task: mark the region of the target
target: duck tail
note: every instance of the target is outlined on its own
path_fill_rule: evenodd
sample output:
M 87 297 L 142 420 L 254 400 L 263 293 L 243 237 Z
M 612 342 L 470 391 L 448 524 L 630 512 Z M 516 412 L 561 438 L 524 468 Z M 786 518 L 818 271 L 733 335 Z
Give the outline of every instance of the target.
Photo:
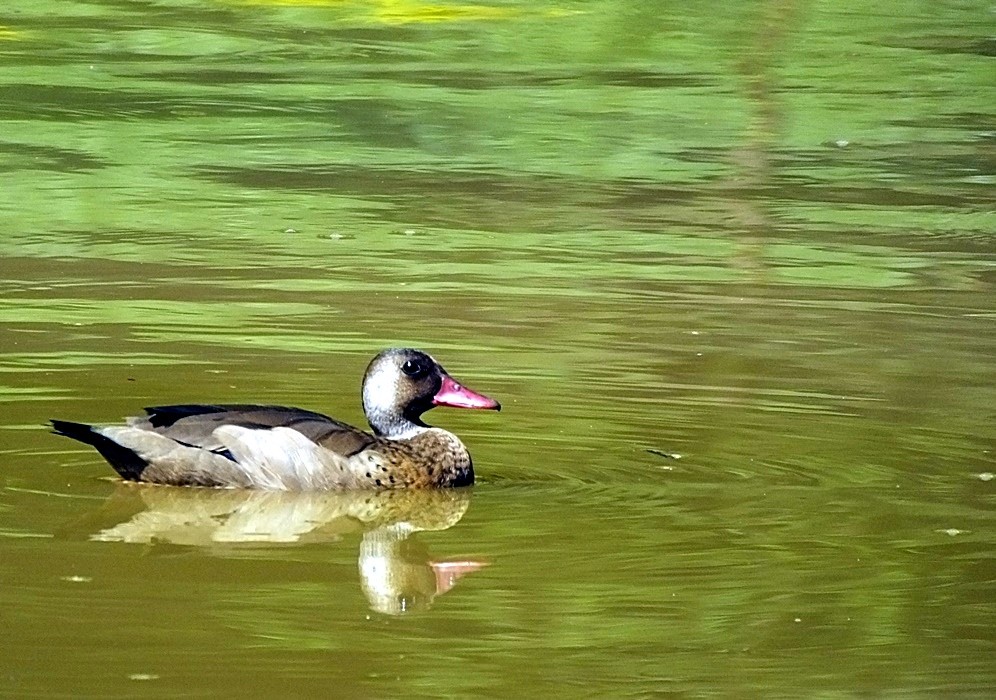
M 121 445 L 97 430 L 92 425 L 60 420 L 51 419 L 52 433 L 67 437 L 92 446 L 105 458 L 123 479 L 138 481 L 143 471 L 150 464 L 133 450 Z

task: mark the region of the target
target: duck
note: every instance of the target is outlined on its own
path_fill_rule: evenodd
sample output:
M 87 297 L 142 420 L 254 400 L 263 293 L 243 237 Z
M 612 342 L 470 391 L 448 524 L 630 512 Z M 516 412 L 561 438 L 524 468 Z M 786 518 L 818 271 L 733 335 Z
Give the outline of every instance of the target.
M 389 348 L 378 353 L 368 365 L 362 383 L 362 405 L 371 433 L 316 412 L 292 407 L 243 404 L 182 404 L 144 408 L 146 415 L 127 418 L 124 425 L 95 425 L 56 419 L 50 421 L 53 433 L 93 446 L 125 481 L 185 486 L 282 490 L 286 491 L 419 489 L 469 486 L 474 482 L 473 463 L 468 449 L 456 435 L 441 428 L 428 426 L 421 417 L 435 406 L 501 411 L 500 402 L 462 386 L 429 354 L 413 348 Z

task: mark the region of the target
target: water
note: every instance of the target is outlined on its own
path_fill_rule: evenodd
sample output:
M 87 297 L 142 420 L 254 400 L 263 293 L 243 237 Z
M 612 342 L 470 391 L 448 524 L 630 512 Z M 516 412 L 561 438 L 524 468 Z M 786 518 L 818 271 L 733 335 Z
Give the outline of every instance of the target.
M 0 8 L 0 214 L 5 226 L 0 246 L 0 531 L 0 694 L 20 697 L 273 695 L 527 697 L 990 695 L 993 687 L 993 533 L 996 374 L 991 7 L 977 2 L 901 6 L 772 3 L 661 8 L 622 0 L 588 3 L 251 2 L 31 2 Z M 471 491 L 406 497 L 221 493 L 121 485 L 93 452 L 45 432 L 47 417 L 113 422 L 145 405 L 191 401 L 283 403 L 314 409 L 360 425 L 359 377 L 374 352 L 397 343 L 427 348 L 461 381 L 502 401 L 501 415 L 434 410 L 432 420 L 460 434 L 473 452 L 480 482 Z

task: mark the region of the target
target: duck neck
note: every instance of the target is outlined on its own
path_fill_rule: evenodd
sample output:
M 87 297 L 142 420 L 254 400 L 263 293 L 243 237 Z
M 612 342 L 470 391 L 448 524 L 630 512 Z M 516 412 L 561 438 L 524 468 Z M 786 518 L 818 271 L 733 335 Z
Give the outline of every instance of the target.
M 426 431 L 430 428 L 419 419 L 411 420 L 399 412 L 389 413 L 375 413 L 367 412 L 367 418 L 376 436 L 394 440 L 409 439 Z
M 421 419 L 419 415 L 409 415 L 394 403 L 388 403 L 381 400 L 382 393 L 369 390 L 367 386 L 363 389 L 363 408 L 368 421 L 375 434 L 379 437 L 396 440 L 410 438 L 423 432 L 429 428 Z

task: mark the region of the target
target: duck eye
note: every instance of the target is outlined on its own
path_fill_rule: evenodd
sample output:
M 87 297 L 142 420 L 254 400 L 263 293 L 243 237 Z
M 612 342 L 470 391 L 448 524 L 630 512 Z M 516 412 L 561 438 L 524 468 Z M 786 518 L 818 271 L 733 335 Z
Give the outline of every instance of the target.
M 401 367 L 402 372 L 411 377 L 417 377 L 425 375 L 427 371 L 423 364 L 412 360 L 406 360 Z

